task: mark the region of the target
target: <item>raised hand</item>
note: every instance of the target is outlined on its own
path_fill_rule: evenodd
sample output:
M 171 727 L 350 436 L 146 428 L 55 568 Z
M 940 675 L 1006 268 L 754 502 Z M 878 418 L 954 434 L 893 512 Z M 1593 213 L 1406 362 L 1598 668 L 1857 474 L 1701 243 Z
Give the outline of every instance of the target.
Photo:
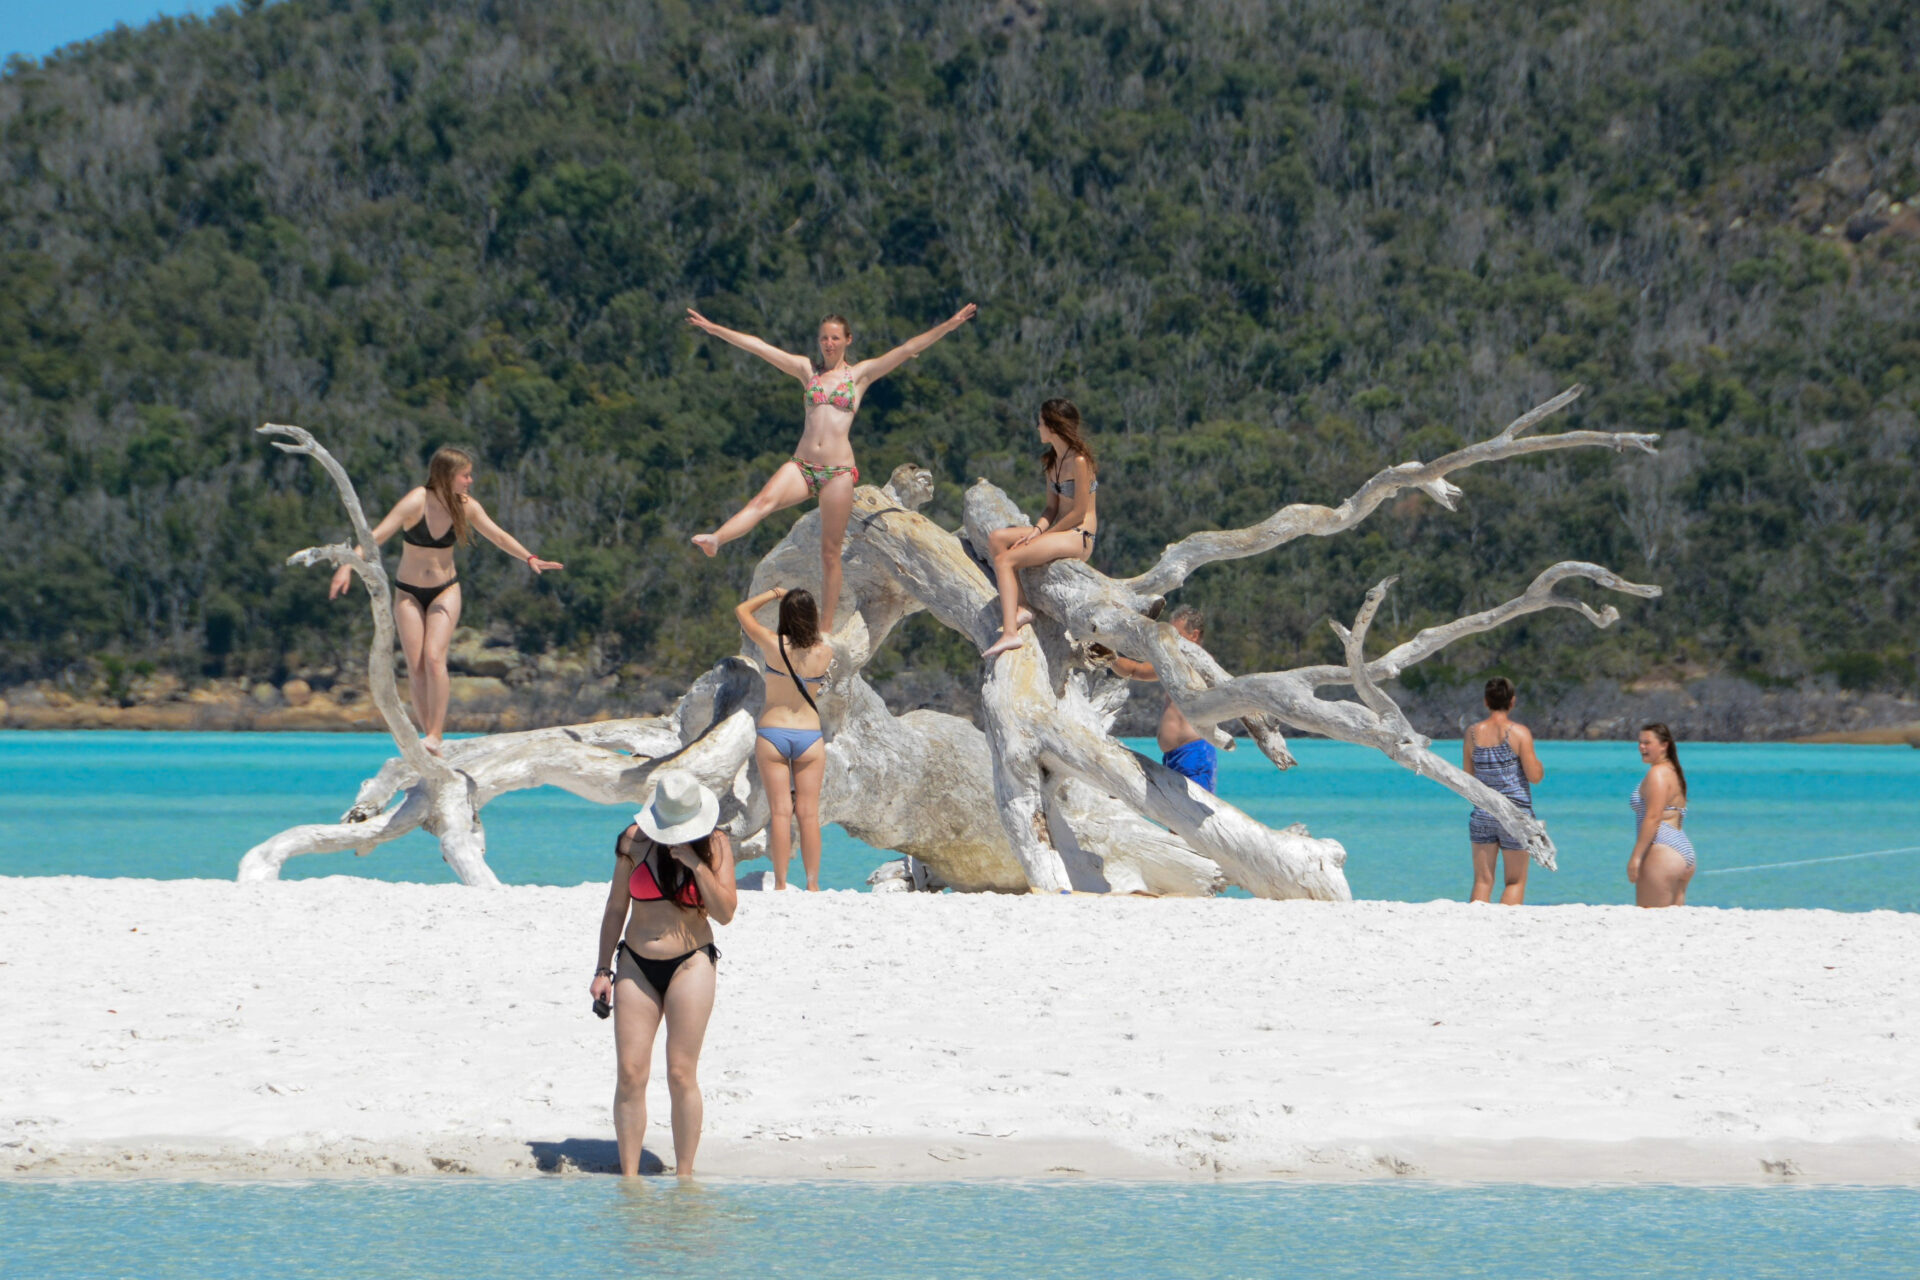
M 688 323 L 694 327 L 711 334 L 719 327 L 689 306 L 687 310 Z
M 957 312 L 948 322 L 949 327 L 956 328 L 975 317 L 978 311 L 977 304 L 968 303 Z

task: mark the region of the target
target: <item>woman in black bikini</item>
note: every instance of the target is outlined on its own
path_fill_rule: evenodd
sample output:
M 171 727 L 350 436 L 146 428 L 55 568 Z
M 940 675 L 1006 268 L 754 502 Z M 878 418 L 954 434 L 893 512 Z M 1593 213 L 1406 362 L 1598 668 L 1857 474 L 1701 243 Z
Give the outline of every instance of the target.
M 690 325 L 758 357 L 803 382 L 804 429 L 796 452 L 743 508 L 712 533 L 696 535 L 691 541 L 710 557 L 720 546 L 744 535 L 770 514 L 818 495 L 821 514 L 822 591 L 819 596 L 822 634 L 831 635 L 842 577 L 840 557 L 858 475 L 849 431 L 866 388 L 907 360 L 917 356 L 973 317 L 977 307 L 970 303 L 945 322 L 878 357 L 849 365 L 845 354 L 853 338 L 846 319 L 832 314 L 821 321 L 817 335 L 821 358 L 818 369 L 803 355 L 782 351 L 759 338 L 722 327 L 689 308 Z
M 462 593 L 454 567 L 453 548 L 468 543 L 475 530 L 537 573 L 564 569 L 562 563 L 540 560 L 498 527 L 471 494 L 473 459 L 460 448 L 442 447 L 431 457 L 426 485 L 409 491 L 371 532 L 377 547 L 400 533 L 405 544 L 395 579 L 394 616 L 408 667 L 411 702 L 428 750 L 439 752 L 450 694 L 446 652 L 461 613 Z M 332 578 L 328 599 L 336 599 L 348 590 L 353 576 L 343 565 Z M 370 558 L 378 552 L 362 546 L 361 553 Z
M 1033 619 L 1023 600 L 1018 571 L 1063 559 L 1090 559 L 1097 535 L 1095 462 L 1076 406 L 1070 400 L 1055 398 L 1042 403 L 1037 429 L 1041 441 L 1046 447 L 1043 463 L 1049 499 L 1038 522 L 1032 526 L 1007 526 L 990 534 L 991 553 L 1002 602 L 1003 626 L 1001 637 L 982 653 L 987 659 L 1023 646 L 1020 629 Z
M 710 924 L 730 922 L 738 905 L 733 856 L 728 834 L 717 828 L 719 798 L 686 770 L 665 770 L 656 777 L 653 798 L 617 840 L 615 870 L 599 934 L 596 969 L 590 990 L 600 1012 L 610 999 L 616 1016 L 617 1081 L 613 1111 L 622 1174 L 638 1174 L 647 1120 L 646 1095 L 655 1037 L 663 1019 L 667 1029 L 666 1054 L 676 1174 L 691 1177 L 704 1114 L 696 1067 L 715 998 L 717 951 Z

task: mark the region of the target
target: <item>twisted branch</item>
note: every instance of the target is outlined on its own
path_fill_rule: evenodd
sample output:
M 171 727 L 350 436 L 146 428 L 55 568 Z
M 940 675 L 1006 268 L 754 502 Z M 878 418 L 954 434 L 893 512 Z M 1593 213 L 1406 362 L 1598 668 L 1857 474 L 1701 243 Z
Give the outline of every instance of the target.
M 1329 536 L 1354 527 L 1390 498 L 1409 489 L 1421 489 L 1447 510 L 1454 510 L 1463 492 L 1445 478 L 1453 471 L 1485 462 L 1575 447 L 1605 447 L 1621 452 L 1632 448 L 1655 454 L 1658 435 L 1581 430 L 1528 439 L 1525 433 L 1578 398 L 1585 388 L 1577 384 L 1524 413 L 1495 436 L 1426 462 L 1410 461 L 1381 470 L 1338 507 L 1299 503 L 1286 506 L 1264 521 L 1244 529 L 1201 531 L 1168 546 L 1152 569 L 1136 577 L 1116 581 L 1118 587 L 1141 596 L 1160 596 L 1180 586 L 1195 570 L 1209 563 L 1259 554 L 1303 536 Z

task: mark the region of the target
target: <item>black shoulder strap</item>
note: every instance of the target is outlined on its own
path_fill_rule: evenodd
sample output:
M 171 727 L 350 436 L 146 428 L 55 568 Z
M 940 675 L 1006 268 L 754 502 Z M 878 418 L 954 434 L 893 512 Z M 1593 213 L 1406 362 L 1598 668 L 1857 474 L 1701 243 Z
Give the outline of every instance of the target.
M 816 715 L 820 715 L 819 709 L 808 689 L 806 681 L 799 677 L 785 648 L 784 635 L 777 635 L 777 642 L 783 663 L 803 698 Z

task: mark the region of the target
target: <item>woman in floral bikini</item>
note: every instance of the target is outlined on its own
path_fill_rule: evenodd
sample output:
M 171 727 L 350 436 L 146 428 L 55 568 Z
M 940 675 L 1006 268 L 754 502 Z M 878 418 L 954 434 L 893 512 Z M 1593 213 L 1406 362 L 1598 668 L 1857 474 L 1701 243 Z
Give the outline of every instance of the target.
M 757 495 L 713 533 L 694 536 L 692 541 L 710 557 L 724 544 L 740 537 L 772 513 L 817 495 L 821 514 L 822 591 L 819 596 L 822 635 L 831 635 L 841 582 L 841 553 L 858 473 L 850 441 L 850 429 L 864 392 L 871 384 L 972 319 L 978 308 L 970 303 L 945 322 L 878 357 L 849 365 L 844 357 L 853 337 L 846 319 L 832 314 L 821 321 L 817 337 L 821 358 L 818 370 L 806 356 L 782 351 L 759 338 L 719 326 L 689 308 L 688 320 L 694 327 L 761 358 L 803 382 L 804 430 L 795 454 L 773 474 Z

